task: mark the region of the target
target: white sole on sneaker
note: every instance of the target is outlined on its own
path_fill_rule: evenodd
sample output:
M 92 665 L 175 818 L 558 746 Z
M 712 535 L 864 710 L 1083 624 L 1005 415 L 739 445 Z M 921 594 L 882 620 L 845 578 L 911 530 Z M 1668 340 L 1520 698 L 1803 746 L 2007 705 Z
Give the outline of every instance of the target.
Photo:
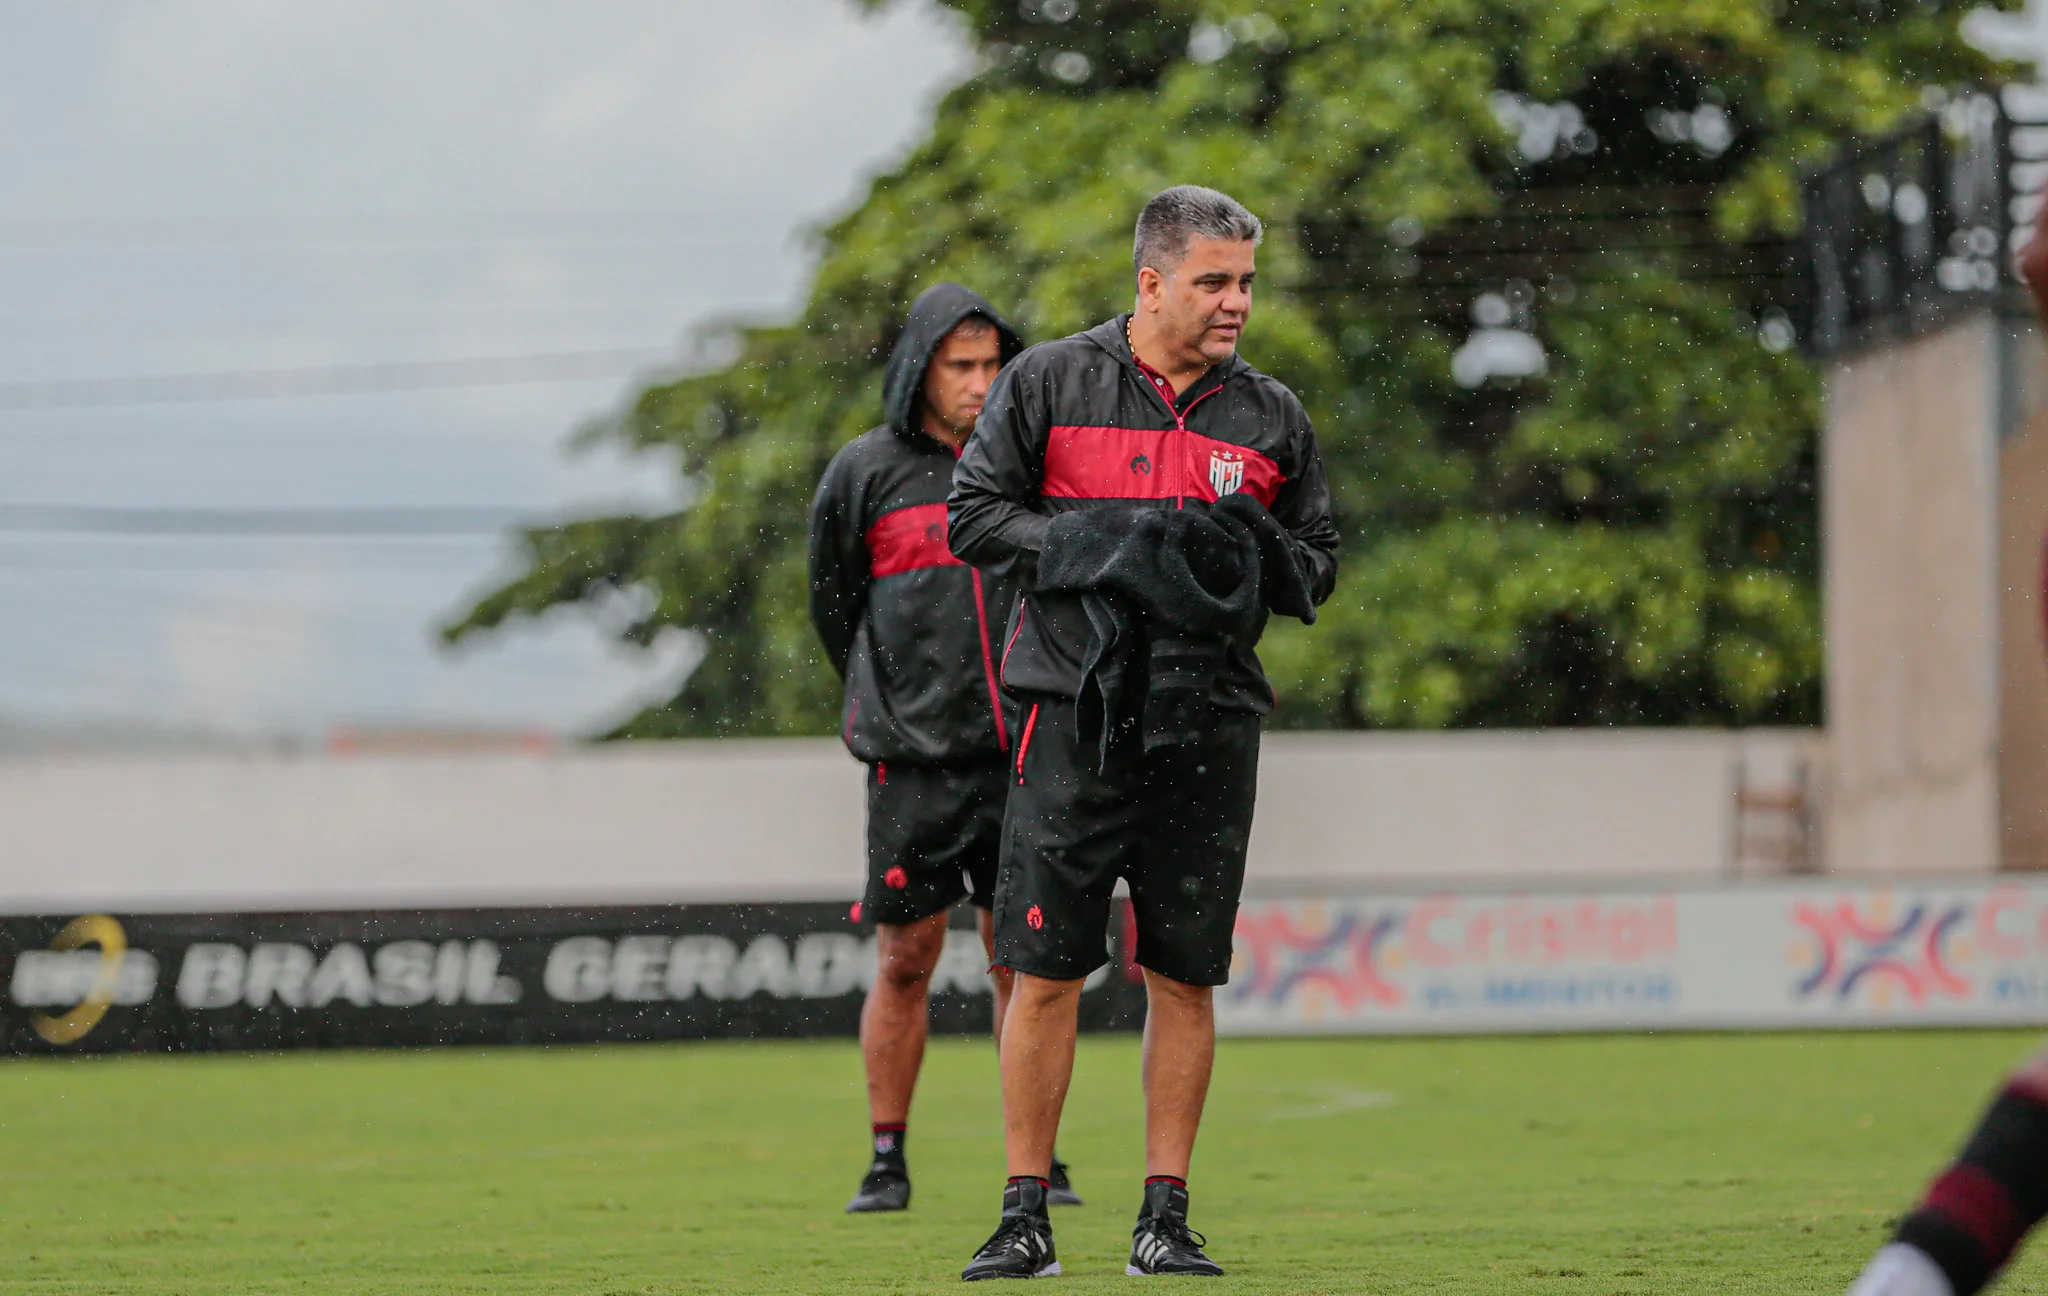
M 1142 1269 L 1135 1265 L 1127 1264 L 1125 1271 L 1125 1276 L 1147 1277 L 1152 1276 L 1182 1277 L 1215 1276 L 1203 1274 L 1160 1274 L 1152 1273 Z
M 1944 1272 L 1926 1254 L 1910 1244 L 1894 1242 L 1881 1247 L 1846 1296 L 1953 1296 L 1953 1290 Z
M 1059 1276 L 1063 1273 L 1059 1262 L 1054 1261 L 1031 1276 L 1035 1278 L 1040 1278 L 1054 1276 Z

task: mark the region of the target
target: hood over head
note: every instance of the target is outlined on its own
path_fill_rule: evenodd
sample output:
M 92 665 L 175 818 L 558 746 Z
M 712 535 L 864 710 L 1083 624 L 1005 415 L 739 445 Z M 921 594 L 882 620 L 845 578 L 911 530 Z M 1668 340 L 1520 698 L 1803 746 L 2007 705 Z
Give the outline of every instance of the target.
M 933 353 L 946 336 L 966 318 L 976 315 L 989 321 L 998 331 L 1001 360 L 1006 364 L 1022 350 L 1021 336 L 978 294 L 957 284 L 943 283 L 924 291 L 912 304 L 886 370 L 884 384 L 886 424 L 902 436 L 922 434 L 918 415 L 922 386 Z

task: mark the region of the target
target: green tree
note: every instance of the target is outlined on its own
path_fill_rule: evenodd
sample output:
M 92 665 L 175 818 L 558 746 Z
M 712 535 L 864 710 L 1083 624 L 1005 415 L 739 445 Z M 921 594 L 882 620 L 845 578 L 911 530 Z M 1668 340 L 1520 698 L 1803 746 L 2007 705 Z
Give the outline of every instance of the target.
M 1267 219 L 1261 287 L 1246 356 L 1298 390 L 1319 427 L 1346 538 L 1338 592 L 1316 628 L 1276 627 L 1263 650 L 1282 699 L 1280 722 L 1303 727 L 1816 722 L 1820 660 L 1813 464 L 1817 384 L 1768 314 L 1797 212 L 1797 173 L 1926 100 L 1931 88 L 1987 72 L 1956 37 L 1957 0 L 955 0 L 982 69 L 942 100 L 928 140 L 818 239 L 821 259 L 806 307 L 792 324 L 735 330 L 731 364 L 643 392 L 624 417 L 588 435 L 677 456 L 692 502 L 673 515 L 604 517 L 524 533 L 526 570 L 443 631 L 451 642 L 564 605 L 619 606 L 620 591 L 638 591 L 629 641 L 683 628 L 703 636 L 707 655 L 675 697 L 626 721 L 618 736 L 830 733 L 837 689 L 806 622 L 803 528 L 812 487 L 835 448 L 880 420 L 879 380 L 899 313 L 920 289 L 948 278 L 975 286 L 1041 340 L 1086 327 L 1129 303 L 1129 222 L 1146 197 L 1171 183 L 1202 182 L 1230 191 Z M 1455 375 L 1475 311 L 1542 340 L 1542 371 Z

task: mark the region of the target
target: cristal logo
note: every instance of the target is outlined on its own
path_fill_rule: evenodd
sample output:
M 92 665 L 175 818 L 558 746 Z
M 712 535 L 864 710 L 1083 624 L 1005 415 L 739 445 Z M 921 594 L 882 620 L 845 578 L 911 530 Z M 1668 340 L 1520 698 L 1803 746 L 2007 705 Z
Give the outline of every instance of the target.
M 945 526 L 943 522 L 934 522 L 925 527 L 924 536 L 927 541 L 936 542 L 942 541 L 945 537 Z
M 1152 463 L 1145 454 L 1138 454 L 1130 461 L 1130 470 L 1136 475 L 1149 475 L 1152 470 Z
M 35 1013 L 30 1021 L 37 1035 L 51 1045 L 70 1045 L 86 1037 L 99 1023 L 112 1005 L 131 1006 L 147 1002 L 155 993 L 159 963 L 149 952 L 128 949 L 126 934 L 119 921 L 104 915 L 87 915 L 72 920 L 54 937 L 48 950 L 22 952 L 16 960 L 9 995 L 21 1007 L 66 1009 L 63 1013 Z
M 1589 899 L 1548 902 L 1519 898 L 1492 901 L 1436 896 L 1405 904 L 1270 904 L 1240 909 L 1234 933 L 1233 970 L 1224 1002 L 1276 1007 L 1305 998 L 1349 1014 L 1409 1006 L 1414 985 L 1404 975 L 1413 972 L 1440 975 L 1477 970 L 1488 976 L 1516 979 L 1558 968 L 1630 970 L 1671 960 L 1677 949 L 1677 909 L 1669 895 L 1638 901 Z
M 1027 925 L 1035 930 L 1040 929 L 1044 926 L 1044 916 L 1039 906 L 1033 905 L 1028 910 L 1026 916 Z
M 882 877 L 886 887 L 899 890 L 906 888 L 908 879 L 906 871 L 901 866 L 891 866 Z

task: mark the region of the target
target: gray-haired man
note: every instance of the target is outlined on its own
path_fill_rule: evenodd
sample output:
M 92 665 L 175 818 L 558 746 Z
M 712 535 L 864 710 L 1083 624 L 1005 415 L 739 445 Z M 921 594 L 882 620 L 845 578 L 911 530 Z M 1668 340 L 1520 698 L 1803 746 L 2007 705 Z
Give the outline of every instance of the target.
M 1043 1201 L 1054 1139 L 1071 1076 L 1081 982 L 1105 960 L 1103 939 L 1116 879 L 1128 882 L 1149 1002 L 1143 1064 L 1147 1110 L 1145 1190 L 1127 1273 L 1220 1274 L 1187 1224 L 1187 1174 L 1214 1058 L 1213 987 L 1226 981 L 1255 795 L 1260 721 L 1274 700 L 1253 648 L 1270 610 L 1310 619 L 1334 584 L 1336 535 L 1315 436 L 1296 396 L 1235 354 L 1250 308 L 1259 221 L 1217 191 L 1183 185 L 1155 196 L 1136 222 L 1136 309 L 1087 332 L 1028 349 L 997 378 L 955 472 L 948 519 L 951 548 L 962 561 L 1015 574 L 1024 592 L 1011 619 L 1001 678 L 1020 715 L 994 908 L 994 961 L 1017 975 L 1001 1049 L 1009 1179 L 1001 1225 L 962 1275 L 969 1280 L 1059 1273 Z M 1227 630 L 1189 628 L 1236 597 L 1245 614 Z

